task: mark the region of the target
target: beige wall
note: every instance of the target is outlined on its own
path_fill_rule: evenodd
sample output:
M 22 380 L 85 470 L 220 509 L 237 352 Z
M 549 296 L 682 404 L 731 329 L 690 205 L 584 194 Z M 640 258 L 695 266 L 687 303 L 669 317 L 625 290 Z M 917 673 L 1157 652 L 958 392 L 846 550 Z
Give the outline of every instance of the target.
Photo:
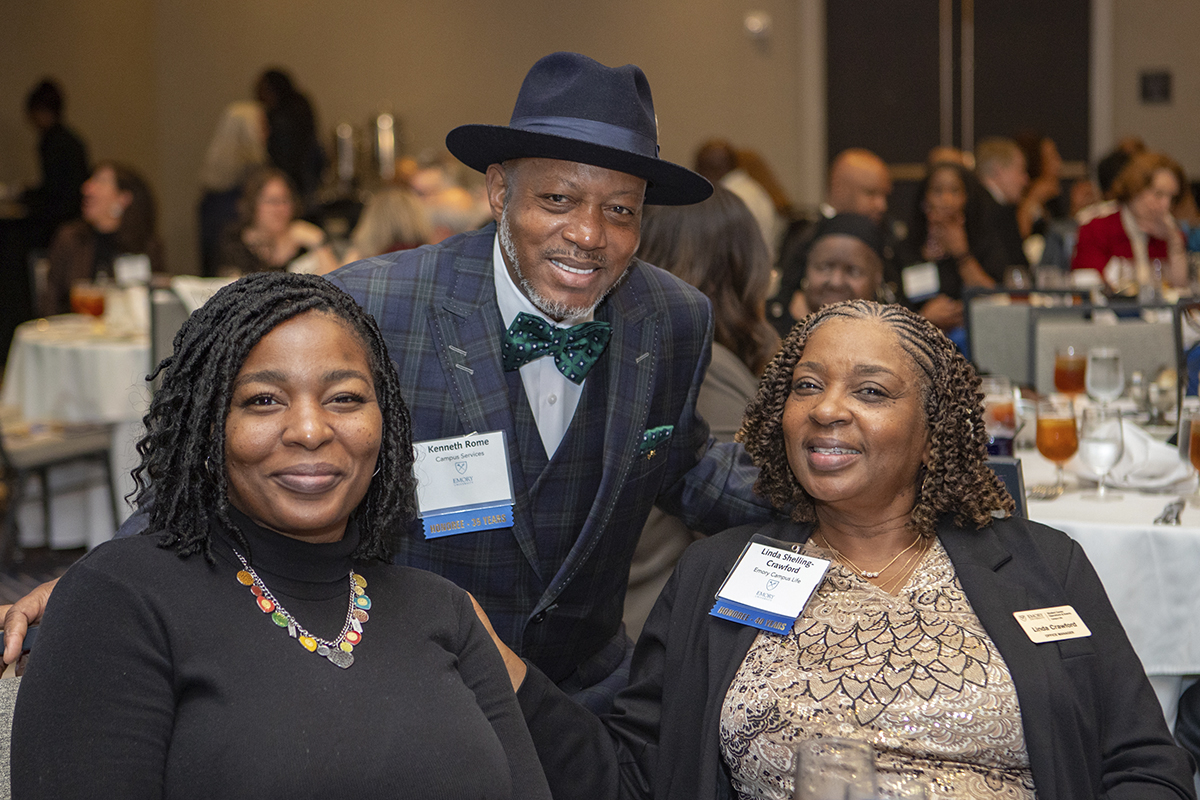
M 613 0 L 605 4 L 575 0 L 525 0 L 506 4 L 475 0 L 399 3 L 389 0 L 345 0 L 337 4 L 312 0 L 210 0 L 200 3 L 177 0 L 0 0 L 0 182 L 35 178 L 34 136 L 22 117 L 24 94 L 43 73 L 57 75 L 68 89 L 68 119 L 87 139 L 93 158 L 120 158 L 144 170 L 156 189 L 162 206 L 161 227 L 173 268 L 194 271 L 197 174 L 207 140 L 225 103 L 249 96 L 256 74 L 269 63 L 287 66 L 315 102 L 323 134 L 342 119 L 360 124 L 379 108 L 390 108 L 405 121 L 408 151 L 439 146 L 447 130 L 464 122 L 505 123 L 523 73 L 537 57 L 557 49 L 580 50 L 608 64 L 636 63 L 646 70 L 655 93 L 663 156 L 687 164 L 696 145 L 713 134 L 761 151 L 800 204 L 819 201 L 823 164 L 821 0 Z M 1118 134 L 1135 131 L 1182 160 L 1191 174 L 1200 174 L 1200 56 L 1187 37 L 1200 27 L 1200 4 L 1193 0 L 1103 0 L 1113 7 L 1112 80 L 1112 129 Z M 1137 99 L 1137 71 L 1162 65 L 1174 70 L 1176 102 L 1166 108 L 1142 107 Z M 742 20 L 748 11 L 766 11 L 774 24 L 764 47 L 743 33 Z
M 42 1 L 0 0 L 0 182 L 36 179 L 36 136 L 24 119 L 24 102 L 29 89 L 44 75 L 55 75 L 67 90 L 68 122 L 85 135 L 92 158 L 113 158 L 126 161 L 153 175 L 157 161 L 156 115 L 154 86 L 155 76 L 152 22 L 153 0 L 46 0 Z
M 1200 179 L 1200 50 L 1194 42 L 1200 27 L 1200 3 L 1195 0 L 1116 0 L 1114 5 L 1113 80 L 1113 129 L 1116 136 L 1140 134 L 1150 148 L 1168 153 L 1181 162 L 1190 180 Z M 1173 76 L 1173 102 L 1168 105 L 1143 105 L 1140 100 L 1140 74 L 1143 70 L 1169 69 Z
M 20 108 L 25 92 L 41 73 L 57 74 L 69 90 L 69 120 L 86 137 L 94 157 L 123 157 L 146 171 L 163 205 L 161 228 L 175 269 L 194 269 L 196 177 L 206 143 L 225 103 L 248 96 L 257 73 L 269 63 L 286 66 L 315 103 L 323 134 L 339 121 L 364 122 L 376 109 L 390 108 L 405 121 L 408 151 L 440 146 L 447 130 L 464 122 L 506 123 L 522 76 L 537 57 L 558 49 L 580 50 L 607 64 L 636 63 L 647 72 L 654 90 L 663 157 L 688 163 L 695 146 L 710 135 L 726 135 L 739 146 L 760 149 L 794 194 L 800 186 L 799 91 L 796 2 L 762 0 L 745 7 L 720 0 L 616 0 L 602 6 L 577 0 L 531 0 L 506 4 L 469 0 L 417 4 L 372 0 L 347 0 L 337 4 L 305 0 L 210 0 L 200 3 L 165 0 L 107 0 L 102 4 L 49 0 L 37 3 L 0 0 L 5 22 L 0 47 L 7 61 L 0 83 L 8 100 L 0 109 L 0 180 L 32 177 L 34 136 L 24 125 Z M 774 21 L 771 40 L 762 48 L 743 34 L 742 16 L 750 9 L 767 11 Z

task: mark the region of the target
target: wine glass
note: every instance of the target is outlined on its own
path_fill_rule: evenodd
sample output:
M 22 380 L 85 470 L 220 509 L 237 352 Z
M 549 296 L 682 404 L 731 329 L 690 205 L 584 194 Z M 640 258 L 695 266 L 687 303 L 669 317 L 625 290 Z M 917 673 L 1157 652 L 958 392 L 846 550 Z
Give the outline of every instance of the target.
M 1123 453 L 1123 433 L 1120 413 L 1105 406 L 1084 409 L 1081 414 L 1078 451 L 1081 459 L 1098 477 L 1098 488 L 1095 494 L 1083 495 L 1090 500 L 1102 501 L 1122 499 L 1120 494 L 1106 493 L 1105 480 L 1108 474 L 1120 459 Z
M 1124 389 L 1125 380 L 1119 350 L 1109 347 L 1090 348 L 1087 355 L 1086 374 L 1086 388 L 1088 395 L 1106 405 L 1119 397 Z
M 1076 452 L 1078 448 L 1078 440 L 1072 404 L 1049 400 L 1044 400 L 1038 404 L 1036 442 L 1038 451 L 1046 458 L 1056 463 L 1057 470 L 1055 489 L 1060 494 L 1065 489 L 1064 466 Z
M 795 786 L 792 800 L 875 800 L 877 791 L 873 748 L 868 743 L 855 740 L 835 738 L 822 738 L 803 741 L 796 746 Z
M 1057 349 L 1055 357 L 1054 382 L 1056 391 L 1067 395 L 1072 399 L 1085 390 L 1085 376 L 1087 365 L 1087 360 L 1081 349 L 1073 346 L 1066 346 Z

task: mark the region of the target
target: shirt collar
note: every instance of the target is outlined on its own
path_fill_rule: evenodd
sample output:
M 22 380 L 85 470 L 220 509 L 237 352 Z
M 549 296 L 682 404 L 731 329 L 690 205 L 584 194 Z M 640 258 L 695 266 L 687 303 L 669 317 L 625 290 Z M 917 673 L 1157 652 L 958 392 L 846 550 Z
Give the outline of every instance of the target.
M 523 312 L 531 314 L 557 327 L 564 328 L 593 320 L 594 312 L 559 322 L 550 318 L 537 308 L 512 280 L 505 263 L 497 231 L 494 237 L 492 258 L 494 279 L 497 301 L 504 325 L 509 328 L 519 313 Z

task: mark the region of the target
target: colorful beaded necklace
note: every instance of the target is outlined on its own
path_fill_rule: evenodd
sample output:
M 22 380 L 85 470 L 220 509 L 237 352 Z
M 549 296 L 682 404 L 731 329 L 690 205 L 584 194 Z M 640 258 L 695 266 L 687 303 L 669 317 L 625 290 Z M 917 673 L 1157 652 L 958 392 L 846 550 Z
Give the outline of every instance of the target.
M 342 669 L 349 668 L 354 662 L 353 649 L 362 640 L 362 624 L 368 621 L 371 601 L 365 593 L 366 579 L 352 570 L 349 574 L 350 598 L 345 623 L 339 636 L 332 641 L 317 637 L 307 631 L 277 600 L 241 554 L 234 548 L 234 553 L 243 566 L 236 576 L 239 583 L 250 588 L 261 611 L 270 615 L 273 622 L 280 627 L 287 629 L 289 636 L 296 639 L 307 651 L 316 653 Z

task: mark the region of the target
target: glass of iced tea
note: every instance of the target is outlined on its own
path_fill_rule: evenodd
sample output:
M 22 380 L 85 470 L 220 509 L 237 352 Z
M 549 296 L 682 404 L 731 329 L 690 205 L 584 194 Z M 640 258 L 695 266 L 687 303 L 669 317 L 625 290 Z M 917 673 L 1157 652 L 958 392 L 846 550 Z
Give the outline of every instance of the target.
M 95 284 L 89 281 L 77 281 L 70 287 L 69 301 L 73 313 L 99 317 L 103 316 L 105 308 L 105 287 L 99 284 Z
M 1057 348 L 1055 357 L 1054 382 L 1056 391 L 1067 395 L 1072 398 L 1084 392 L 1086 388 L 1086 376 L 1087 358 L 1085 350 L 1071 346 Z
M 1065 485 L 1064 466 L 1078 451 L 1078 438 L 1073 408 L 1070 402 L 1059 402 L 1052 400 L 1043 400 L 1038 404 L 1037 413 L 1036 446 L 1039 452 L 1046 458 L 1054 462 L 1057 468 L 1056 489 L 1061 491 Z

